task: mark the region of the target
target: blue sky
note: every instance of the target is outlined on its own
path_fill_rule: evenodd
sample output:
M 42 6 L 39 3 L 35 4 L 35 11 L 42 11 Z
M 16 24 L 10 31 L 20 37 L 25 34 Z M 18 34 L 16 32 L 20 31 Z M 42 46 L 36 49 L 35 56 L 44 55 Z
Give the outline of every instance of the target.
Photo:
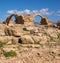
M 45 16 L 49 16 L 47 17 L 54 22 L 57 22 L 55 21 L 60 20 L 60 0 L 0 0 L 0 21 L 4 21 L 7 17 L 9 15 L 14 13 L 21 14 L 29 14 L 36 13 L 40 13 Z

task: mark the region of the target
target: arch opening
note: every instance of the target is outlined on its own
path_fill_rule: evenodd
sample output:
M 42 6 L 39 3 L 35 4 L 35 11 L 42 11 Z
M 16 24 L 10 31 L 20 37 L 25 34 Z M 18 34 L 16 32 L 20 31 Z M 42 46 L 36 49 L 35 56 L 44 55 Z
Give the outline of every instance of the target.
M 15 16 L 12 16 L 11 19 L 14 24 L 16 24 L 15 20 L 16 20 Z
M 34 19 L 34 24 L 40 24 L 41 20 L 41 17 L 39 16 L 35 16 Z
M 40 24 L 43 25 L 47 25 L 48 24 L 46 20 L 46 18 L 42 18 Z
M 16 20 L 14 21 L 18 24 L 24 24 L 24 21 L 22 16 L 17 16 Z
M 18 43 L 22 44 L 24 42 L 20 39 L 22 38 L 19 38 Z

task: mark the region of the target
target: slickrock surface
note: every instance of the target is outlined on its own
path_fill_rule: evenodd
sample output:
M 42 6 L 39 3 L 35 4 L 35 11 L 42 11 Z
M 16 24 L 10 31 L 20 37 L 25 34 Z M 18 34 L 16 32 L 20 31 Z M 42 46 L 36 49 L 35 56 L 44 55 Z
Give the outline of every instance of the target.
M 55 27 L 42 25 L 32 26 L 25 26 L 20 24 L 16 24 L 13 26 L 8 26 L 4 24 L 0 24 L 0 63 L 60 63 L 60 31 L 59 29 Z

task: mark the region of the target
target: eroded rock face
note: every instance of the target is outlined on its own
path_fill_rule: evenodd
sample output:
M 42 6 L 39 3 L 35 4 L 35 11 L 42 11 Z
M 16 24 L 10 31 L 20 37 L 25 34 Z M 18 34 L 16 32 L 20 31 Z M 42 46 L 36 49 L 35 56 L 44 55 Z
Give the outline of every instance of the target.
M 1 42 L 7 44 L 12 44 L 13 43 L 18 44 L 18 38 L 11 36 L 0 36 L 0 44 Z
M 41 63 L 39 62 L 44 63 L 60 63 L 60 30 L 57 28 L 55 28 L 47 26 L 42 25 L 36 26 L 26 26 L 22 24 L 23 25 L 19 24 L 14 24 L 14 26 L 8 26 L 4 24 L 0 24 L 0 63 Z M 10 52 L 8 51 L 12 51 L 16 52 L 17 56 L 13 57 L 9 56 L 11 57 L 5 57 L 4 54 L 6 52 Z
M 33 15 L 25 15 L 27 16 L 13 14 L 12 15 L 8 17 L 4 23 L 7 23 L 5 24 L 9 25 L 13 24 L 12 20 L 11 20 L 14 15 L 15 18 L 15 23 L 18 24 L 31 25 L 33 25 L 34 19 Z M 11 24 L 11 22 L 12 22 L 12 23 Z
M 34 23 L 34 16 L 32 15 L 26 15 L 28 16 L 24 16 L 23 20 L 24 18 L 24 25 L 29 26 L 33 25 Z
M 4 24 L 0 24 L 0 36 L 5 36 L 5 31 L 4 31 L 7 26 Z
M 8 26 L 14 26 L 14 23 L 12 19 L 10 19 Z
M 52 22 L 50 21 L 49 20 L 46 16 L 45 18 L 42 18 L 40 23 L 42 24 L 40 25 L 52 25 Z
M 60 21 L 58 21 L 57 24 L 57 26 L 60 26 Z
M 5 32 L 4 30 L 6 36 L 12 36 L 19 37 L 24 34 L 23 32 L 22 25 L 20 28 L 19 25 L 14 25 L 16 26 L 10 27 L 10 26 L 5 28 Z
M 34 44 L 34 41 L 30 35 L 23 35 L 25 36 L 21 36 L 22 43 L 25 44 L 30 44 L 28 43 L 33 44 Z
M 15 24 L 14 26 L 8 26 L 4 24 L 0 24 L 0 36 L 4 36 L 5 38 L 5 36 L 9 37 L 12 36 L 18 38 L 18 41 L 20 37 L 22 41 L 22 42 L 29 43 L 40 42 L 41 44 L 46 43 L 52 41 L 56 41 L 57 42 L 58 40 L 58 43 L 60 38 L 59 37 L 60 30 L 57 29 L 59 28 L 47 27 L 41 25 L 39 26 L 27 26 L 19 24 Z

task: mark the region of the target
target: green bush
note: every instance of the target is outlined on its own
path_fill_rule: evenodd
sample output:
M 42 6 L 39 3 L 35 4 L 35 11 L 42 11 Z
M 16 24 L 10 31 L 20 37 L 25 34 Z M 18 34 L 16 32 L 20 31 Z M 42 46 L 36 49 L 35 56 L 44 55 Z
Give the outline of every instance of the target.
M 0 48 L 4 46 L 5 43 L 4 43 L 0 41 Z
M 35 41 L 34 44 L 40 44 L 40 41 Z
M 38 46 L 33 47 L 39 49 L 41 47 Z
M 56 35 L 58 36 L 58 39 L 60 39 L 60 33 Z
M 11 50 L 12 51 L 6 52 L 3 53 L 5 57 L 13 57 L 17 55 L 16 52 Z

